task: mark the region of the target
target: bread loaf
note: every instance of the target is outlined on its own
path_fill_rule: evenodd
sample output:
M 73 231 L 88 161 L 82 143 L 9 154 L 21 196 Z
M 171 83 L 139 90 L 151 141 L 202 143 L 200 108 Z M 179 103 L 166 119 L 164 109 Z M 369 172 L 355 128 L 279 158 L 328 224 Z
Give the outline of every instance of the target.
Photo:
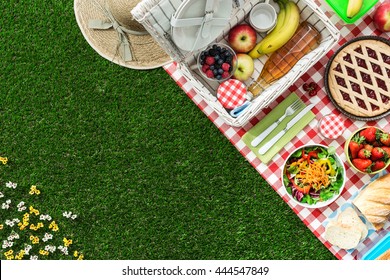
M 390 249 L 389 249 L 386 251 L 377 258 L 375 259 L 380 260 L 390 260 Z
M 376 230 L 380 230 L 389 218 L 390 216 L 390 173 L 377 179 L 366 186 L 353 201 L 353 203 L 366 218 L 370 222 L 372 223 Z

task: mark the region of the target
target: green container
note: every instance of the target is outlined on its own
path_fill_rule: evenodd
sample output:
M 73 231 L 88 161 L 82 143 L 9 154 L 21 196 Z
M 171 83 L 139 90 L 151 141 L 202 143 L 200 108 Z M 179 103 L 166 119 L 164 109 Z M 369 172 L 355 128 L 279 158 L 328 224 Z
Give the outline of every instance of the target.
M 328 4 L 334 11 L 345 23 L 350 24 L 351 24 L 355 22 L 368 12 L 378 1 L 379 0 L 364 0 L 363 3 L 362 7 L 358 13 L 353 18 L 349 18 L 346 16 L 348 4 L 349 0 L 325 0 Z

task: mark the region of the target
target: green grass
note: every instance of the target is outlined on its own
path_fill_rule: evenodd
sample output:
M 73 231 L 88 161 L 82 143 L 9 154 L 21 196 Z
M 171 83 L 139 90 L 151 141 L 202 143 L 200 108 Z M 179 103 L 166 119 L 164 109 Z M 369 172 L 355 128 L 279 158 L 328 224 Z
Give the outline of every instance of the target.
M 11 181 L 23 186 L 38 185 L 43 193 L 38 206 L 55 216 L 60 216 L 63 211 L 72 211 L 80 215 L 71 229 L 73 237 L 88 259 L 335 259 L 259 174 L 183 92 L 162 68 L 148 71 L 139 71 L 120 67 L 100 57 L 85 41 L 76 23 L 73 12 L 73 1 L 46 1 L 8 0 L 1 3 L 2 16 L 0 20 L 0 92 L 0 155 L 9 157 L 8 165 L 0 166 L 0 188 L 4 189 L 5 182 Z M 18 200 L 18 190 L 12 196 Z M 0 209 L 2 221 L 5 212 Z M 2 240 L 7 237 L 0 232 Z

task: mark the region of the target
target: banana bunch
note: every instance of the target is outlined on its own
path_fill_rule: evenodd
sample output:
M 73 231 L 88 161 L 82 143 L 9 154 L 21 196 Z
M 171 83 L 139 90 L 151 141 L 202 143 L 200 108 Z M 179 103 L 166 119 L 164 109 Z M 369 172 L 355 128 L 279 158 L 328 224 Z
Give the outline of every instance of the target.
M 354 17 L 361 9 L 363 4 L 363 0 L 350 0 L 348 1 L 347 12 L 347 17 L 350 18 Z
M 300 12 L 298 7 L 295 2 L 288 0 L 276 0 L 280 8 L 280 11 L 277 18 L 277 22 L 275 28 L 268 34 L 248 53 L 253 59 L 258 58 L 264 54 L 268 54 L 274 52 L 285 44 L 295 33 L 299 25 L 300 21 Z

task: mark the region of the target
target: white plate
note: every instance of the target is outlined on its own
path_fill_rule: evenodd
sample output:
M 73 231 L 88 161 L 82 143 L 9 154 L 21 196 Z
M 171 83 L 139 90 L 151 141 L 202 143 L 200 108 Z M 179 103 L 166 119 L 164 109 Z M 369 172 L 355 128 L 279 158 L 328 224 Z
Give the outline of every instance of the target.
M 199 33 L 201 30 L 201 25 L 195 25 L 183 27 L 172 27 L 172 39 L 179 48 L 186 51 L 193 51 L 201 49 L 205 47 L 218 37 L 227 25 L 214 24 L 211 20 L 210 32 L 207 32 L 208 36 L 204 37 Z M 177 19 L 181 19 L 202 18 L 205 16 L 206 4 L 207 0 L 189 0 L 182 3 L 177 10 L 174 16 Z M 232 0 L 214 0 L 214 9 L 213 18 L 223 18 L 230 19 L 232 10 Z

